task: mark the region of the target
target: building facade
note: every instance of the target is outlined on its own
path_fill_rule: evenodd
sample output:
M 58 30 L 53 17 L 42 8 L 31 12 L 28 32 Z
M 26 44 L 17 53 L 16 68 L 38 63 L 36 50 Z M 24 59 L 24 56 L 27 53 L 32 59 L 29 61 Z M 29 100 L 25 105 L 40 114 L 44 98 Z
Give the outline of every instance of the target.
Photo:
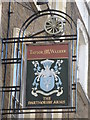
M 90 101 L 89 96 L 90 96 L 89 92 L 89 88 L 90 82 L 89 83 L 90 73 L 89 75 L 90 69 L 89 60 L 90 56 L 89 52 L 90 26 L 90 3 L 87 1 L 82 0 L 82 2 L 80 2 L 76 0 L 72 2 L 72 1 L 67 2 L 66 0 L 65 1 L 61 1 L 57 0 L 53 2 L 54 1 L 50 0 L 48 4 L 37 5 L 35 1 L 31 2 L 10 2 L 12 3 L 6 2 L 1 2 L 0 5 L 0 23 L 1 25 L 0 30 L 0 34 L 1 38 L 0 45 L 1 54 L 0 55 L 2 60 L 0 62 L 0 86 L 6 87 L 11 86 L 13 86 L 13 88 L 8 89 L 8 92 L 0 92 L 2 99 L 0 98 L 1 105 L 0 108 L 12 110 L 13 113 L 15 108 L 18 109 L 18 104 L 20 108 L 25 107 L 24 105 L 25 97 L 24 99 L 25 93 L 25 81 L 24 83 L 25 76 L 23 75 L 25 72 L 25 44 L 28 44 L 28 40 L 24 45 L 20 44 L 20 48 L 19 49 L 18 46 L 18 42 L 16 43 L 7 43 L 7 39 L 9 38 L 22 37 L 23 31 L 22 29 L 21 34 L 21 36 L 19 36 L 20 29 L 23 24 L 28 18 L 34 14 L 37 14 L 38 12 L 39 11 L 52 8 L 56 10 L 56 9 L 64 12 L 71 16 L 77 26 L 77 37 L 78 43 L 77 66 L 77 98 L 75 102 L 75 94 L 73 94 L 73 106 L 77 101 L 77 110 L 75 113 L 71 113 L 67 112 L 68 113 L 63 113 L 63 109 L 61 109 L 62 113 L 49 113 L 19 114 L 7 114 L 0 117 L 11 118 L 34 118 L 32 119 L 41 118 L 51 118 L 49 119 L 56 118 L 89 118 L 89 111 Z M 24 37 L 29 37 L 38 32 L 40 32 L 40 36 L 41 35 L 47 35 L 47 33 L 44 33 L 39 31 L 39 30 L 43 31 L 43 29 L 45 22 L 49 17 L 50 16 L 45 16 L 35 20 L 29 27 L 28 26 L 24 33 Z M 23 56 L 22 63 L 23 61 L 23 66 L 18 65 L 14 64 L 13 63 L 13 62 L 17 62 L 16 60 L 8 61 L 7 60 L 7 58 L 17 58 L 17 54 L 18 48 L 19 50 L 19 58 L 21 55 L 23 51 Z M 65 22 L 67 21 L 62 21 L 65 23 L 65 34 L 72 34 L 72 32 L 68 25 Z M 20 79 L 22 79 L 21 90 L 21 99 L 19 96 L 18 90 L 19 89 L 14 86 L 19 86 L 20 84 L 19 78 Z M 7 38 L 5 44 L 2 44 L 2 38 Z M 63 15 L 65 16 L 63 17 L 67 19 L 67 15 Z M 22 75 L 21 72 L 20 67 L 22 68 Z M 20 99 L 20 104 L 18 103 L 19 99 Z M 7 62 L 9 64 L 5 64 L 5 62 Z M 72 26 L 73 28 L 73 22 L 72 24 L 71 22 Z M 35 112 L 35 110 L 30 111 Z M 37 110 L 36 110 L 37 113 L 39 111 Z M 49 43 L 48 41 L 45 43 Z M 9 63 L 10 62 L 12 62 L 12 64 Z M 74 78 L 75 76 L 76 74 L 74 74 Z M 1 109 L 1 113 L 3 112 Z M 12 40 L 15 41 L 16 39 Z

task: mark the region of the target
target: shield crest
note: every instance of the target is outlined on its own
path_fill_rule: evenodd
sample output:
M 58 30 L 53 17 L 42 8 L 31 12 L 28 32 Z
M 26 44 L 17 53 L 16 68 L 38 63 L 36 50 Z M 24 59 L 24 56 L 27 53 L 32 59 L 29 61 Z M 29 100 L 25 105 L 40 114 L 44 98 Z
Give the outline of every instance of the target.
M 54 76 L 53 75 L 49 75 L 45 74 L 41 76 L 40 81 L 40 88 L 46 92 L 47 92 L 51 91 L 54 87 L 55 83 L 54 82 Z
M 41 77 L 40 78 L 40 88 L 46 92 L 48 92 L 53 89 L 55 85 L 54 78 L 52 71 L 50 69 L 51 66 L 54 61 L 50 60 L 45 60 L 41 62 L 41 65 L 42 63 L 45 69 L 42 73 Z
M 46 59 L 47 60 L 44 60 L 40 62 L 43 66 L 44 67 L 40 68 L 39 63 L 38 61 L 33 61 L 32 63 L 35 67 L 34 69 L 36 77 L 35 78 L 33 84 L 34 87 L 33 87 L 31 92 L 33 96 L 34 95 L 36 98 L 38 95 L 39 94 L 43 94 L 41 95 L 47 96 L 51 95 L 55 93 L 57 93 L 56 96 L 60 96 L 63 92 L 63 89 L 61 92 L 61 87 L 62 83 L 61 80 L 57 74 L 60 74 L 59 70 L 61 70 L 61 66 L 60 68 L 62 61 L 63 60 L 58 60 L 56 61 L 54 69 L 50 69 L 52 68 L 52 64 L 54 63 L 54 60 L 50 60 Z

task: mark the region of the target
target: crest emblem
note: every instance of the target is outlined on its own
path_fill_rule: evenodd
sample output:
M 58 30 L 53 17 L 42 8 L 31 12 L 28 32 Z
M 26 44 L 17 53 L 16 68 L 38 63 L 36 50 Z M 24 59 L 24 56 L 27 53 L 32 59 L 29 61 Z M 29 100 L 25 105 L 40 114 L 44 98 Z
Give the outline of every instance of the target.
M 48 96 L 56 93 L 56 96 L 61 96 L 59 95 L 63 94 L 63 85 L 61 80 L 59 76 L 60 76 L 61 66 L 61 65 L 63 62 L 63 60 L 58 60 L 57 59 L 56 64 L 54 60 L 49 60 L 47 59 L 40 62 L 40 63 L 37 61 L 32 61 L 33 66 L 34 64 L 34 70 L 33 68 L 35 76 L 35 77 L 34 81 L 32 85 L 33 86 L 32 89 L 31 93 L 36 97 L 39 95 L 37 94 L 41 94 L 45 96 Z M 52 67 L 53 63 L 55 65 L 53 69 Z M 40 65 L 43 65 L 43 68 L 41 69 Z
M 41 72 L 43 73 L 42 74 L 40 78 L 40 88 L 46 92 L 48 92 L 54 88 L 54 83 L 55 85 L 54 81 L 54 77 L 53 73 L 50 69 L 51 66 L 54 61 L 50 60 L 44 60 L 46 61 L 42 61 L 41 64 L 43 64 L 45 70 Z

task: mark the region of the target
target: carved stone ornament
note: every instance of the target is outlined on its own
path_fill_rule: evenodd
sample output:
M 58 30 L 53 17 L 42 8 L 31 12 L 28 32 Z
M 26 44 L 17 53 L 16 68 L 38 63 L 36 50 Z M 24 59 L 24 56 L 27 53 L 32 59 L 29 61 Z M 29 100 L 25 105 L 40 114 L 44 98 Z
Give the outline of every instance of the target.
M 44 27 L 46 32 L 51 35 L 55 35 L 61 33 L 62 34 L 63 33 L 64 25 L 62 20 L 61 19 L 61 18 L 53 16 L 52 16 L 48 18 L 45 23 Z

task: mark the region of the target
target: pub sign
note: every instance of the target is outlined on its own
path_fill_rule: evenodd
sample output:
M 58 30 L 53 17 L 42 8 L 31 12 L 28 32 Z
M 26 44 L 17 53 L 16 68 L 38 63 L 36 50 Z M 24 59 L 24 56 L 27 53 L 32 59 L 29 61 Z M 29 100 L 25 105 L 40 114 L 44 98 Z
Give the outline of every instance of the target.
M 29 107 L 57 107 L 57 108 L 61 106 L 69 106 L 70 102 L 70 74 L 69 76 L 70 70 L 70 59 L 69 54 L 70 56 L 69 49 L 69 43 L 60 43 L 62 44 L 58 44 L 38 45 L 27 45 L 27 63 L 26 86 L 26 106 Z

